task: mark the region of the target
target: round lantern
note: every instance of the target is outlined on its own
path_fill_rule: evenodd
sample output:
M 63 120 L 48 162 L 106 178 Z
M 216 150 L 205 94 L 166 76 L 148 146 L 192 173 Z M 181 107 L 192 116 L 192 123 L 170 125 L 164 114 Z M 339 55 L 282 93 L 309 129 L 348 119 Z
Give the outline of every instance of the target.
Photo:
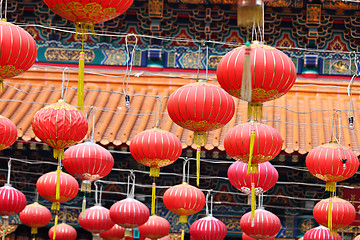
M 313 228 L 307 231 L 304 235 L 303 240 L 341 240 L 341 238 L 339 234 L 336 234 L 336 236 L 334 236 L 330 233 L 330 229 L 323 226 L 318 226 L 320 227 Z
M 163 202 L 166 208 L 172 212 L 176 214 L 180 215 L 179 220 L 180 223 L 187 223 L 187 217 L 196 213 L 202 210 L 205 205 L 205 196 L 201 190 L 197 188 L 186 183 L 181 183 L 183 184 L 176 185 L 166 190 L 163 196 Z
M 12 187 L 11 184 L 6 183 L 3 187 L 0 188 L 0 213 L 1 217 L 5 223 L 8 223 L 8 217 L 19 213 L 24 209 L 27 203 L 25 195 L 20 191 Z
M 222 88 L 233 96 L 246 101 L 254 103 L 261 103 L 275 99 L 280 97 L 287 93 L 293 85 L 296 79 L 296 69 L 291 59 L 282 52 L 272 47 L 259 43 L 254 42 L 249 46 L 245 46 L 234 49 L 226 54 L 219 63 L 216 74 L 217 75 L 217 79 Z
M 26 206 L 23 210 L 19 215 L 21 222 L 26 225 L 30 227 L 31 227 L 31 234 L 37 234 L 37 229 L 46 225 L 50 222 L 51 218 L 51 213 L 49 209 L 44 206 L 40 205 L 40 204 L 36 202 L 34 203 Z
M 153 216 L 150 216 L 147 222 L 139 227 L 138 229 L 140 233 L 141 236 L 154 240 L 155 240 L 159 239 L 168 235 L 171 227 L 169 222 L 164 218 L 155 215 L 151 215 Z
M 327 227 L 332 231 L 335 232 L 340 229 L 345 227 L 350 224 L 354 221 L 356 215 L 356 211 L 353 205 L 349 202 L 340 198 L 336 197 L 326 199 L 322 200 L 315 205 L 313 211 L 313 215 L 316 221 L 320 224 Z M 329 219 L 329 215 L 332 217 Z M 331 208 L 329 212 L 329 207 Z
M 37 180 L 36 187 L 39 194 L 41 196 L 48 201 L 53 202 L 52 209 L 59 210 L 60 206 L 59 204 L 70 200 L 77 196 L 79 188 L 79 185 L 75 178 L 68 174 L 60 171 L 60 195 L 58 200 L 56 197 L 57 173 L 56 170 L 43 175 Z
M 144 224 L 149 220 L 150 212 L 147 206 L 141 202 L 131 197 L 125 199 L 117 202 L 111 206 L 110 211 L 110 216 L 112 221 L 122 227 L 127 228 L 135 228 L 140 226 Z
M 100 234 L 100 237 L 105 240 L 122 240 L 124 238 L 125 228 L 122 227 L 116 224 L 111 228 L 111 229 L 104 232 Z
M 0 150 L 3 150 L 11 146 L 16 141 L 17 137 L 17 129 L 15 125 L 12 121 L 5 117 L 0 115 L 0 136 L 1 134 L 0 143 Z M 1 76 L 0 79 L 1 81 Z M 1 28 L 1 24 L 0 26 Z
M 256 240 L 256 239 L 251 237 L 244 233 L 242 235 L 242 240 Z M 275 237 L 273 236 L 271 237 L 264 239 L 266 240 L 275 240 Z
M 65 151 L 64 156 L 63 164 L 65 168 L 70 174 L 83 181 L 81 187 L 81 191 L 91 192 L 91 182 L 95 181 L 106 176 L 110 173 L 112 169 L 114 164 L 114 160 L 110 152 L 92 141 L 78 144 L 69 148 Z
M 225 238 L 227 233 L 227 229 L 225 224 L 216 218 L 215 219 L 214 217 L 210 215 L 195 221 L 191 226 L 190 229 L 190 236 L 198 240 L 221 240 Z
M 271 163 L 267 162 L 259 164 L 258 167 L 258 173 L 247 174 L 247 164 L 242 162 L 236 161 L 229 167 L 227 174 L 228 174 L 228 178 L 231 184 L 238 189 L 244 193 L 249 194 L 251 193 L 251 187 L 252 181 L 254 182 L 255 194 L 256 195 L 263 193 L 273 187 L 276 183 L 278 179 L 278 173 Z
M 150 167 L 150 177 L 159 177 L 160 167 L 168 166 L 174 162 L 180 157 L 182 150 L 182 146 L 180 141 L 175 135 L 171 133 L 157 128 L 153 128 L 139 133 L 133 138 L 130 144 L 130 151 L 135 160 L 144 165 Z
M 50 239 L 53 240 L 75 240 L 77 237 L 77 233 L 75 229 L 71 226 L 67 224 L 63 223 L 59 224 L 58 224 L 56 228 L 55 239 L 54 236 L 54 231 L 55 227 L 54 226 L 50 228 L 48 234 Z
M 244 214 L 241 218 L 240 222 L 240 226 L 243 232 L 249 236 L 253 238 L 260 239 L 266 239 L 276 235 L 279 231 L 281 227 L 281 223 L 278 217 L 272 213 L 262 208 L 258 208 L 260 209 L 255 210 L 255 216 L 252 220 L 251 216 L 251 212 Z
M 32 122 L 32 127 L 33 131 L 37 137 L 50 146 L 54 148 L 54 158 L 64 157 L 64 149 L 71 146 L 84 139 L 85 135 L 87 134 L 88 128 L 88 123 L 86 118 L 84 114 L 77 110 L 77 108 L 68 104 L 63 100 L 59 100 L 57 103 L 51 104 L 41 109 L 36 113 Z
M 358 235 L 352 240 L 359 240 L 360 239 L 360 235 Z M 339 240 L 341 239 L 337 239 L 335 240 Z
M 326 182 L 326 190 L 331 191 L 331 192 L 335 191 L 335 186 L 336 182 L 342 181 L 347 179 L 353 176 L 356 172 L 358 170 L 359 164 L 358 158 L 354 152 L 344 147 L 340 147 L 337 143 L 331 143 L 319 146 L 311 150 L 308 154 L 306 158 L 306 165 L 311 174 L 320 179 Z
M 21 74 L 29 69 L 34 63 L 36 59 L 37 55 L 37 50 L 35 41 L 29 33 L 23 29 L 10 23 L 0 20 L 0 33 L 1 37 L 0 52 L 1 52 L 0 59 L 0 82 L 2 83 L 3 79 L 13 77 Z
M 110 215 L 110 211 L 107 209 L 99 205 L 96 205 L 92 207 L 87 209 L 86 209 L 84 213 L 80 213 L 79 218 L 79 223 L 81 227 L 90 232 L 95 236 L 99 236 L 99 234 L 106 231 L 110 229 L 114 226 L 115 223 L 111 220 Z

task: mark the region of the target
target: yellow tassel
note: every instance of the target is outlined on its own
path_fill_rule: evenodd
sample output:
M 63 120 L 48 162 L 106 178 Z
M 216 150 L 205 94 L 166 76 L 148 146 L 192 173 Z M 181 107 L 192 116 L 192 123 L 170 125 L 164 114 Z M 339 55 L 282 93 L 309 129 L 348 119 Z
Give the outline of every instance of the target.
M 55 218 L 54 227 L 53 240 L 57 239 L 56 238 L 56 232 L 58 221 L 58 215 L 56 214 Z
M 56 186 L 56 198 L 54 199 L 59 200 L 60 200 L 60 174 L 61 172 L 60 167 L 59 165 L 56 172 L 57 176 L 56 181 L 57 179 Z
M 260 6 L 240 6 L 239 4 L 237 14 L 238 26 L 241 26 L 249 28 L 254 26 L 253 25 L 255 24 L 255 26 L 261 25 L 261 27 L 263 22 L 262 7 Z
M 91 192 L 91 182 L 87 180 L 83 180 L 81 184 L 81 192 Z
M 130 229 L 125 229 L 125 231 L 124 236 L 127 237 L 132 237 L 132 230 Z
M 251 184 L 251 219 L 253 220 L 255 217 L 255 184 L 253 181 Z
M 51 210 L 55 210 L 56 211 L 60 210 L 60 203 L 58 202 L 53 202 L 51 208 Z
M 53 152 L 53 156 L 55 159 L 59 159 L 59 158 L 63 160 L 64 158 L 64 150 L 62 149 L 54 149 Z
M 185 238 L 184 228 L 181 233 L 181 240 L 184 240 Z
M 84 64 L 85 66 L 84 52 L 80 52 L 79 61 L 78 81 L 78 106 L 81 111 L 84 109 Z
M 152 196 L 151 211 L 151 215 L 155 215 L 155 207 L 156 191 L 156 187 L 155 178 L 154 181 L 152 185 Z
M 150 170 L 150 175 L 148 176 L 153 177 L 159 177 L 160 172 L 160 168 L 156 167 L 151 167 Z
M 247 168 L 247 174 L 250 174 L 251 173 L 252 161 L 254 147 L 255 139 L 255 133 L 256 133 L 254 124 L 253 122 L 253 126 L 251 130 L 250 147 L 249 156 L 249 160 Z
M 184 215 L 180 215 L 179 219 L 179 223 L 187 223 L 187 220 L 188 216 Z
M 86 204 L 86 197 L 84 194 L 82 204 L 82 218 L 84 218 L 85 217 L 84 212 L 85 214 Z
M 252 85 L 251 66 L 251 50 L 250 43 L 246 41 L 245 54 L 243 68 L 242 82 L 241 89 L 241 99 L 247 101 L 247 102 L 251 102 L 252 96 Z
M 261 120 L 263 116 L 263 112 L 262 110 L 263 104 L 261 103 L 255 103 L 249 102 L 248 105 L 248 117 L 250 120 L 259 121 Z
M 332 230 L 332 199 L 330 196 L 329 202 L 328 217 L 328 227 L 330 230 L 331 232 Z
M 200 162 L 201 150 L 201 146 L 198 145 L 197 147 L 196 158 L 197 177 L 197 186 L 199 186 L 200 174 Z
M 38 233 L 38 229 L 36 228 L 31 228 L 31 234 L 33 235 Z
M 336 188 L 335 190 L 336 187 L 336 183 L 334 182 L 326 182 L 326 186 L 325 191 L 334 192 L 335 192 Z
M 6 232 L 6 226 L 3 226 L 4 228 L 2 236 L 2 240 L 5 240 Z

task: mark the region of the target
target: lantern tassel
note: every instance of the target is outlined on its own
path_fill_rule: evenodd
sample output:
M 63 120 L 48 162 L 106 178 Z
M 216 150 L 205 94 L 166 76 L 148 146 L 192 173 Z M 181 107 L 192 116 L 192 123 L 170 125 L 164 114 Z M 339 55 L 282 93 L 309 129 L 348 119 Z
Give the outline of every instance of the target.
M 38 233 L 38 229 L 36 228 L 31 228 L 31 234 L 34 235 Z
M 56 211 L 60 210 L 60 203 L 58 202 L 53 202 L 51 208 L 51 210 L 55 210 Z
M 4 228 L 2 236 L 2 240 L 5 240 L 6 230 L 5 228 Z
M 58 214 L 56 214 L 54 223 L 54 227 L 53 240 L 57 239 L 56 238 L 56 232 L 58 221 Z
M 248 105 L 248 117 L 250 120 L 259 121 L 262 119 L 263 115 L 262 106 L 264 105 L 261 103 L 257 103 L 249 102 Z
M 101 238 L 100 239 L 100 234 L 93 234 L 93 240 L 100 240 Z
M 328 217 L 328 227 L 330 230 L 330 232 L 334 231 L 332 229 L 332 197 L 330 197 L 329 202 Z
M 183 230 L 182 228 L 181 236 L 181 240 L 184 240 L 185 238 L 184 228 Z
M 59 165 L 57 168 L 56 175 L 57 173 L 56 182 L 57 180 L 56 185 L 56 194 L 55 198 L 56 200 L 60 200 L 60 176 L 61 170 Z
M 251 51 L 250 43 L 248 42 L 246 42 L 245 47 L 245 53 L 244 62 L 242 79 L 241 94 L 241 98 L 246 101 L 249 102 L 251 102 L 252 96 L 252 90 L 251 63 L 251 59 L 250 55 Z
M 194 132 L 194 142 L 197 146 L 196 158 L 197 164 L 196 163 L 197 169 L 197 186 L 199 186 L 200 174 L 200 164 L 201 150 L 201 146 L 204 146 L 206 143 L 206 139 L 207 137 L 206 132 Z
M 189 218 L 185 215 L 180 215 L 179 219 L 179 223 L 187 223 L 187 218 Z
M 262 9 L 261 5 L 259 6 L 240 6 L 239 4 L 237 12 L 237 20 L 238 26 L 241 26 L 249 28 L 254 26 L 253 25 L 255 24 L 255 26 L 262 25 L 263 20 Z
M 151 210 L 151 215 L 155 215 L 155 208 L 156 192 L 156 187 L 155 178 L 154 181 L 152 185 L 152 195 Z
M 86 197 L 84 193 L 82 204 L 82 217 L 83 219 L 85 217 L 84 212 L 85 214 L 86 204 Z
M 132 229 L 130 229 L 126 228 L 125 231 L 124 235 L 125 239 L 127 237 L 132 237 Z
M 150 175 L 148 176 L 153 177 L 159 177 L 160 172 L 160 168 L 156 167 L 151 167 L 150 170 Z
M 334 192 L 335 192 L 336 184 L 335 182 L 326 182 L 326 186 L 325 191 Z
M 81 53 L 80 51 L 79 62 L 78 79 L 78 106 L 81 111 L 84 109 L 84 68 L 85 62 L 84 55 L 85 55 L 83 51 Z
M 253 221 L 255 217 L 255 184 L 253 181 L 251 184 L 251 211 L 252 227 L 253 225 Z
M 55 159 L 59 159 L 63 160 L 64 158 L 64 150 L 62 149 L 54 149 L 53 152 L 53 156 Z
M 252 160 L 254 147 L 255 139 L 255 126 L 253 122 L 253 126 L 251 130 L 250 144 L 249 159 L 249 160 L 247 168 L 247 174 L 250 174 L 252 169 L 251 170 L 252 166 Z
M 88 180 L 83 180 L 81 184 L 81 192 L 91 192 L 91 182 Z

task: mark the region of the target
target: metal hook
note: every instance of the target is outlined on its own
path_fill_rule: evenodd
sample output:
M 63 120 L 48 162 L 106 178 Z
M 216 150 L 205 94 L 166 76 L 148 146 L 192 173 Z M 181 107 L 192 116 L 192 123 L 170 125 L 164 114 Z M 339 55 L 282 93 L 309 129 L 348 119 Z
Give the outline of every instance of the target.
M 186 166 L 189 161 L 188 157 L 186 157 L 184 158 L 183 167 L 183 183 L 187 182 L 186 181 Z
M 206 199 L 206 216 L 210 215 L 211 217 L 212 213 L 212 199 L 213 201 L 211 193 L 213 190 L 214 189 L 209 189 L 211 190 L 207 190 Z M 211 201 L 210 199 L 211 203 L 210 208 L 210 214 L 209 211 L 209 205 L 208 207 L 209 201 L 209 196 L 211 196 Z
M 12 158 L 10 157 L 8 161 L 8 169 L 7 184 L 11 185 L 10 184 L 10 180 L 11 170 L 11 164 Z

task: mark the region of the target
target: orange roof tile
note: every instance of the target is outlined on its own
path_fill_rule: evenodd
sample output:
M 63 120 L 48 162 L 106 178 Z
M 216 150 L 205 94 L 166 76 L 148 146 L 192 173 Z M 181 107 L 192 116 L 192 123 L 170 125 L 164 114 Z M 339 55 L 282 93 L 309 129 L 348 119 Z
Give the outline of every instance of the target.
M 86 74 L 85 79 L 85 113 L 89 114 L 91 106 L 96 106 L 94 140 L 103 145 L 128 145 L 133 137 L 138 133 L 154 126 L 156 120 L 154 114 L 155 108 L 159 108 L 157 99 L 162 100 L 161 110 L 162 116 L 160 123 L 161 128 L 172 132 L 178 136 L 182 143 L 183 148 L 191 147 L 196 148 L 193 144 L 193 133 L 174 124 L 166 113 L 166 102 L 172 91 L 183 85 L 194 81 L 195 74 L 177 73 L 165 73 L 159 74 L 143 72 L 136 77 L 131 77 L 128 93 L 131 97 L 131 109 L 125 108 L 125 101 L 123 93 L 123 84 L 124 74 L 112 73 L 116 78 L 105 76 Z M 356 131 L 348 128 L 347 117 L 349 106 L 349 101 L 346 89 L 348 83 L 346 80 L 316 79 L 298 78 L 296 83 L 289 93 L 283 97 L 264 104 L 263 112 L 264 116 L 263 121 L 278 130 L 284 139 L 283 150 L 290 154 L 294 152 L 305 154 L 315 147 L 330 141 L 334 109 L 341 109 L 341 143 L 360 154 L 360 127 L 356 125 L 360 116 L 359 106 L 360 100 L 360 93 L 353 91 L 353 98 L 355 110 L 355 121 Z M 23 75 L 4 81 L 8 84 L 0 94 L 0 114 L 9 118 L 18 126 L 18 137 L 25 141 L 35 140 L 35 136 L 31 128 L 31 122 L 35 113 L 46 104 L 55 102 L 60 98 L 61 94 L 60 88 L 62 76 L 62 70 L 34 68 Z M 234 117 L 224 128 L 209 132 L 205 149 L 210 150 L 217 149 L 224 152 L 223 140 L 226 133 L 230 128 L 247 120 L 247 104 L 235 98 L 236 110 Z M 69 88 L 66 94 L 66 101 L 71 104 L 76 105 L 76 89 L 77 75 L 75 71 L 69 74 Z M 358 88 L 360 84 L 355 83 L 353 88 Z M 215 78 L 213 74 L 209 77 Z M 183 78 L 178 78 L 180 74 Z

